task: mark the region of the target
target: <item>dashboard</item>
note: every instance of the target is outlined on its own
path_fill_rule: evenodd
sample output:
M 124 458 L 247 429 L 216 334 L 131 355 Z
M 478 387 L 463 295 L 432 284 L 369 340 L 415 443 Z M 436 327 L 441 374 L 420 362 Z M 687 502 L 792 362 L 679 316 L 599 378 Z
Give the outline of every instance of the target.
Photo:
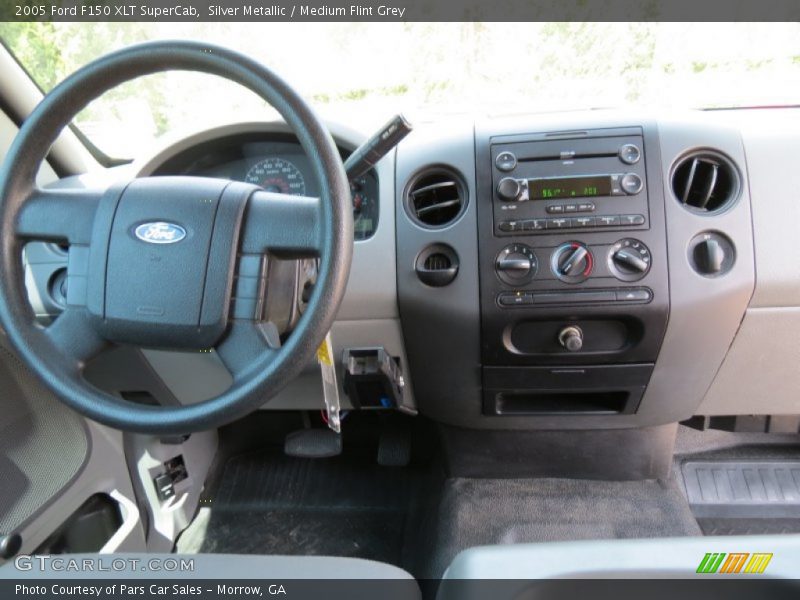
M 798 109 L 654 114 L 590 111 L 421 124 L 367 176 L 352 185 L 356 239 L 348 288 L 332 333 L 343 406 L 351 406 L 343 385 L 347 350 L 382 347 L 395 361 L 405 383 L 397 408 L 458 427 L 476 429 L 615 429 L 656 426 L 699 415 L 800 414 L 794 391 L 799 385 L 797 332 L 800 328 L 800 272 L 795 261 L 787 261 L 785 241 L 796 237 L 800 214 L 794 190 L 800 189 L 800 171 L 790 162 L 800 154 L 800 137 L 784 124 L 797 117 Z M 146 160 L 119 169 L 121 177 L 184 174 L 248 181 L 277 192 L 314 195 L 317 188 L 302 149 L 282 124 L 247 123 L 205 131 L 172 144 Z M 211 355 L 181 356 L 163 351 L 145 350 L 150 365 L 180 402 L 194 402 L 221 392 L 229 382 Z M 50 298 L 68 259 L 61 250 L 48 246 L 29 253 L 29 280 L 41 303 Z M 311 409 L 321 407 L 319 371 L 312 365 L 264 409 Z M 330 128 L 344 157 L 365 137 L 334 124 Z M 58 185 L 88 185 L 89 179 L 67 178 Z
M 290 135 L 276 133 L 266 134 L 254 134 L 250 133 L 219 138 L 191 148 L 172 157 L 156 169 L 152 175 L 184 175 L 212 177 L 252 183 L 272 192 L 305 196 L 314 196 L 318 194 L 318 185 L 311 171 L 308 158 L 299 143 Z M 354 224 L 354 238 L 358 241 L 370 238 L 377 228 L 380 213 L 377 176 L 374 171 L 351 182 Z M 349 152 L 342 149 L 342 155 L 345 159 Z

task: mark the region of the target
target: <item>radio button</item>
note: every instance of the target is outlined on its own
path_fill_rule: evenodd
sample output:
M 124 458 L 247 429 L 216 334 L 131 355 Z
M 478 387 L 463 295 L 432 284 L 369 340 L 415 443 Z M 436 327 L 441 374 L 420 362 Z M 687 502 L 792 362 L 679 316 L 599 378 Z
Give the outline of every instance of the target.
M 564 212 L 564 206 L 562 205 L 548 205 L 546 208 L 546 212 L 550 214 L 559 214 Z
M 621 225 L 628 226 L 632 226 L 643 225 L 645 222 L 645 217 L 642 215 L 621 215 L 620 217 Z
M 602 227 L 611 226 L 620 226 L 620 219 L 619 215 L 604 215 L 596 217 L 596 222 L 598 226 L 604 226 Z
M 495 164 L 498 170 L 506 172 L 512 171 L 517 165 L 517 160 L 514 154 L 508 151 L 504 151 L 497 155 L 495 162 Z
M 625 144 L 620 149 L 618 155 L 621 161 L 629 165 L 636 164 L 641 159 L 641 150 L 634 144 Z
M 546 229 L 546 219 L 531 219 L 523 221 L 523 230 L 526 231 L 542 230 Z
M 641 178 L 636 173 L 628 173 L 623 175 L 620 181 L 620 186 L 626 194 L 633 195 L 637 194 L 643 189 L 643 183 Z
M 551 218 L 546 220 L 546 229 L 560 229 L 569 228 L 571 219 L 567 218 Z
M 577 208 L 578 212 L 592 212 L 596 209 L 594 203 L 589 202 L 587 203 L 580 203 Z
M 571 227 L 575 228 L 579 228 L 596 227 L 596 217 L 575 217 L 571 219 Z
M 523 228 L 521 221 L 505 221 L 498 224 L 498 229 L 502 232 L 510 232 L 521 231 Z

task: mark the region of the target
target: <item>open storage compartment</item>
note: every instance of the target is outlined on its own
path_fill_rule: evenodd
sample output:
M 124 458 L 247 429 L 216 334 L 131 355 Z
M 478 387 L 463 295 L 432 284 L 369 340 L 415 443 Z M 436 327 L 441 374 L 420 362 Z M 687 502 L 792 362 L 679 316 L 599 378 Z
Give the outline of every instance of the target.
M 556 367 L 483 367 L 483 414 L 503 416 L 596 415 L 630 414 L 636 412 L 652 372 L 653 364 Z

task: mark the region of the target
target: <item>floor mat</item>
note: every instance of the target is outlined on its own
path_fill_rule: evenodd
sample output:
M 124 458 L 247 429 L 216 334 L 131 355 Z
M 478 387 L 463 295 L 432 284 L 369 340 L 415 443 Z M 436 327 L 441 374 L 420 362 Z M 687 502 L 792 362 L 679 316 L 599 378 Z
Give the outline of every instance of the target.
M 698 535 L 702 534 L 685 499 L 676 485 L 657 481 L 614 482 L 559 479 L 451 479 L 446 482 L 435 525 L 431 522 L 427 566 L 421 569 L 424 577 L 438 577 L 460 550 L 476 545 L 573 540 L 659 537 Z
M 373 454 L 346 453 L 333 459 L 303 459 L 286 457 L 278 450 L 235 456 L 226 463 L 222 476 L 195 520 L 179 539 L 176 551 L 190 553 L 200 552 L 305 555 L 330 555 L 368 558 L 401 565 L 408 509 L 418 487 L 418 475 L 410 468 L 390 468 L 377 466 Z

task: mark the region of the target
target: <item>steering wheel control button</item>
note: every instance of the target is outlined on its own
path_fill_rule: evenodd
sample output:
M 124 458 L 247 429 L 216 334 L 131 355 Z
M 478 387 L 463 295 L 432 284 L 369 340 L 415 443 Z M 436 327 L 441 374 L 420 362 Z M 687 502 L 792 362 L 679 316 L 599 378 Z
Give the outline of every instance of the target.
M 623 175 L 620 181 L 620 186 L 625 193 L 629 195 L 634 195 L 639 193 L 643 188 L 643 182 L 639 175 L 632 173 L 628 173 Z
M 634 144 L 625 144 L 620 147 L 618 154 L 620 160 L 624 163 L 630 165 L 638 163 L 641 157 L 641 152 L 638 146 Z
M 533 249 L 523 244 L 512 244 L 503 249 L 498 255 L 495 262 L 495 267 L 498 277 L 504 282 L 511 285 L 519 285 L 524 284 L 530 281 L 534 278 L 538 268 L 538 264 Z
M 593 270 L 593 257 L 591 251 L 583 244 L 579 242 L 568 242 L 556 248 L 551 257 L 551 270 L 558 279 L 567 283 L 580 283 L 586 280 L 591 274 Z
M 508 151 L 504 151 L 497 155 L 495 160 L 495 164 L 498 170 L 505 172 L 510 172 L 515 168 L 517 164 L 517 160 L 514 154 Z
M 567 350 L 571 352 L 577 352 L 581 350 L 583 346 L 583 332 L 579 326 L 569 326 L 562 328 L 558 335 L 559 344 Z

